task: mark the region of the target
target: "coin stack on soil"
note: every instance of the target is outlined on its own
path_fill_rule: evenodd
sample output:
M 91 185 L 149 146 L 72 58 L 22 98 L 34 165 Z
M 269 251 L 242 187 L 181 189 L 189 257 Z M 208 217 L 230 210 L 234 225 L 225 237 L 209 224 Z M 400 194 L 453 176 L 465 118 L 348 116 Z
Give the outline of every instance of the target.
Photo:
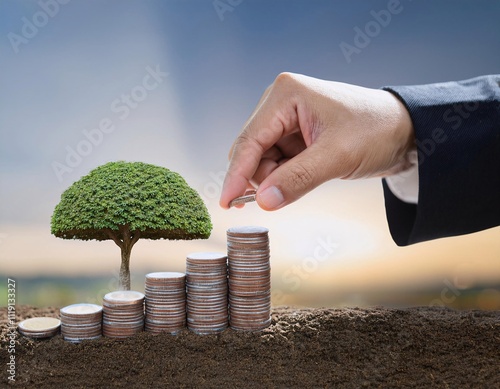
M 82 303 L 66 306 L 60 310 L 61 324 L 61 332 L 64 340 L 74 343 L 78 343 L 84 340 L 99 339 L 102 334 L 102 307 L 99 305 Z
M 263 227 L 245 226 L 243 227 L 234 227 L 227 230 L 228 268 L 229 302 L 230 327 L 236 330 L 258 331 L 268 327 L 271 322 L 271 304 L 270 255 L 268 229 Z
M 112 338 L 124 339 L 144 330 L 144 294 L 134 291 L 117 291 L 106 294 L 103 299 L 103 332 L 104 336 Z
M 27 319 L 18 324 L 18 329 L 20 333 L 28 337 L 36 339 L 40 339 L 52 337 L 58 334 L 60 328 L 61 322 L 59 319 L 50 317 L 37 317 L 33 318 Z
M 203 252 L 188 254 L 186 264 L 187 308 L 187 324 L 189 329 L 198 334 L 212 334 L 222 331 L 228 327 L 228 296 L 227 273 L 227 257 L 225 253 Z
M 145 327 L 146 331 L 157 333 L 164 331 L 174 334 L 182 330 L 186 325 L 186 277 L 184 273 L 172 272 L 155 272 L 146 275 L 145 288 L 145 308 L 146 313 L 145 320 Z

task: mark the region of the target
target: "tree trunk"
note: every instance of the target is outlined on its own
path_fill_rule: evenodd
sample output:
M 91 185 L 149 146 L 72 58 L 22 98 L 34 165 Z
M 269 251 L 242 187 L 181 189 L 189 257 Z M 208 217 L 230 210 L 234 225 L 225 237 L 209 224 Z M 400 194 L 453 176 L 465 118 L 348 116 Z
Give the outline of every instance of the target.
M 119 276 L 119 290 L 130 290 L 130 271 L 129 267 L 131 250 L 132 246 L 126 245 L 122 245 L 121 250 L 121 264 Z
M 120 247 L 121 251 L 121 264 L 119 276 L 119 290 L 130 290 L 130 271 L 129 267 L 131 251 L 133 246 L 137 242 L 140 237 L 140 231 L 135 231 L 131 232 L 127 224 L 119 228 L 120 229 L 118 233 L 110 229 L 107 230 L 107 233 L 110 239 L 111 239 Z

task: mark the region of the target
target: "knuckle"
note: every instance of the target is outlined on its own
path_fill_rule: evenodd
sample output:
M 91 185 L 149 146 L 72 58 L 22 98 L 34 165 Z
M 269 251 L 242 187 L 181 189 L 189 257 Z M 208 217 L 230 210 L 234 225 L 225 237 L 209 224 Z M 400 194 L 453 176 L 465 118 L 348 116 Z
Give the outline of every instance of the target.
M 315 175 L 314 170 L 312 166 L 300 164 L 295 164 L 290 167 L 290 173 L 288 177 L 288 185 L 297 190 L 301 191 L 309 188 L 314 180 Z
M 287 72 L 283 72 L 279 74 L 278 75 L 275 79 L 274 84 L 277 85 L 285 85 L 295 80 L 295 77 L 293 73 Z
M 230 159 L 236 159 L 239 161 L 251 161 L 260 159 L 260 158 L 264 152 L 263 148 L 259 141 L 244 131 L 238 137 L 235 141 L 233 147 L 233 151 Z
M 248 149 L 248 146 L 253 146 L 255 140 L 251 137 L 244 131 L 238 137 L 235 141 L 234 143 L 234 147 L 237 152 L 240 153 L 244 150 Z
M 303 80 L 300 75 L 288 72 L 283 72 L 276 77 L 271 89 L 269 95 L 273 97 L 278 101 L 293 101 L 307 93 L 307 85 L 304 84 Z
M 248 135 L 246 131 L 244 131 L 240 133 L 234 143 L 236 148 L 237 147 L 246 144 L 250 141 L 250 137 Z

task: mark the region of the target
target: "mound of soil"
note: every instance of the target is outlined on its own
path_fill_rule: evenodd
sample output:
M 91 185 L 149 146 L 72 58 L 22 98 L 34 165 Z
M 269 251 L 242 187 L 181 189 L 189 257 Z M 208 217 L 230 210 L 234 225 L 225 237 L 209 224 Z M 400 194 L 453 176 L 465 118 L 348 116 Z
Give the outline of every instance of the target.
M 456 311 L 444 308 L 372 309 L 292 309 L 284 307 L 274 309 L 272 326 L 260 333 L 245 333 L 228 330 L 218 335 L 200 336 L 186 330 L 179 335 L 142 333 L 123 342 L 104 338 L 75 345 L 64 341 L 60 335 L 50 339 L 34 341 L 18 334 L 16 341 L 16 380 L 14 386 L 34 388 L 111 387 L 229 387 L 280 387 L 333 387 L 348 388 L 371 387 L 389 387 L 500 388 L 500 312 L 468 311 Z M 2 320 L 0 364 L 2 368 L 0 387 L 8 383 L 6 367 L 9 356 L 6 350 L 7 343 L 6 308 L 0 310 Z M 17 307 L 17 320 L 37 316 L 58 315 L 58 309 Z

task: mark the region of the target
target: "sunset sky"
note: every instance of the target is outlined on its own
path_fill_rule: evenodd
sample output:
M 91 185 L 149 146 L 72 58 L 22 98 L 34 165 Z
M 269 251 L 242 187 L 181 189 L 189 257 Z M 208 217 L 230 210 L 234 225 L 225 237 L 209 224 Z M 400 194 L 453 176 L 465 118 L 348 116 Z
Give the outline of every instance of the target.
M 212 216 L 214 227 L 211 239 L 197 242 L 139 241 L 132 253 L 132 271 L 139 276 L 154 270 L 184 270 L 185 254 L 197 250 L 225 251 L 225 229 L 234 225 L 257 224 L 270 228 L 274 289 L 288 294 L 314 296 L 318 294 L 367 293 L 378 288 L 423 287 L 449 280 L 462 289 L 481 282 L 500 284 L 500 228 L 403 248 L 396 247 L 388 234 L 380 179 L 352 182 L 336 181 L 327 183 L 295 204 L 270 214 L 252 204 L 241 210 L 220 210 L 218 200 L 229 148 L 264 90 L 282 70 L 370 87 L 437 82 L 497 73 L 500 60 L 500 2 L 487 1 L 401 1 L 398 10 L 363 46 L 347 58 L 341 48 L 342 43 L 356 45 L 356 33 L 375 21 L 381 10 L 388 10 L 388 1 L 282 1 L 247 0 L 218 12 L 211 1 L 72 1 L 67 4 L 45 1 L 53 7 L 45 9 L 37 2 L 5 0 L 0 5 L 0 274 L 11 277 L 53 275 L 68 276 L 110 274 L 119 266 L 119 249 L 111 242 L 62 241 L 50 235 L 50 216 L 62 193 L 69 185 L 101 164 L 116 160 L 141 161 L 164 166 L 181 174 L 202 195 Z M 90 150 L 83 147 L 104 119 L 113 124 L 112 130 L 95 139 Z M 329 241 L 333 251 L 325 260 L 311 259 L 317 246 Z M 148 75 L 150 83 L 146 95 L 136 95 Z M 127 102 L 135 89 L 136 98 Z

